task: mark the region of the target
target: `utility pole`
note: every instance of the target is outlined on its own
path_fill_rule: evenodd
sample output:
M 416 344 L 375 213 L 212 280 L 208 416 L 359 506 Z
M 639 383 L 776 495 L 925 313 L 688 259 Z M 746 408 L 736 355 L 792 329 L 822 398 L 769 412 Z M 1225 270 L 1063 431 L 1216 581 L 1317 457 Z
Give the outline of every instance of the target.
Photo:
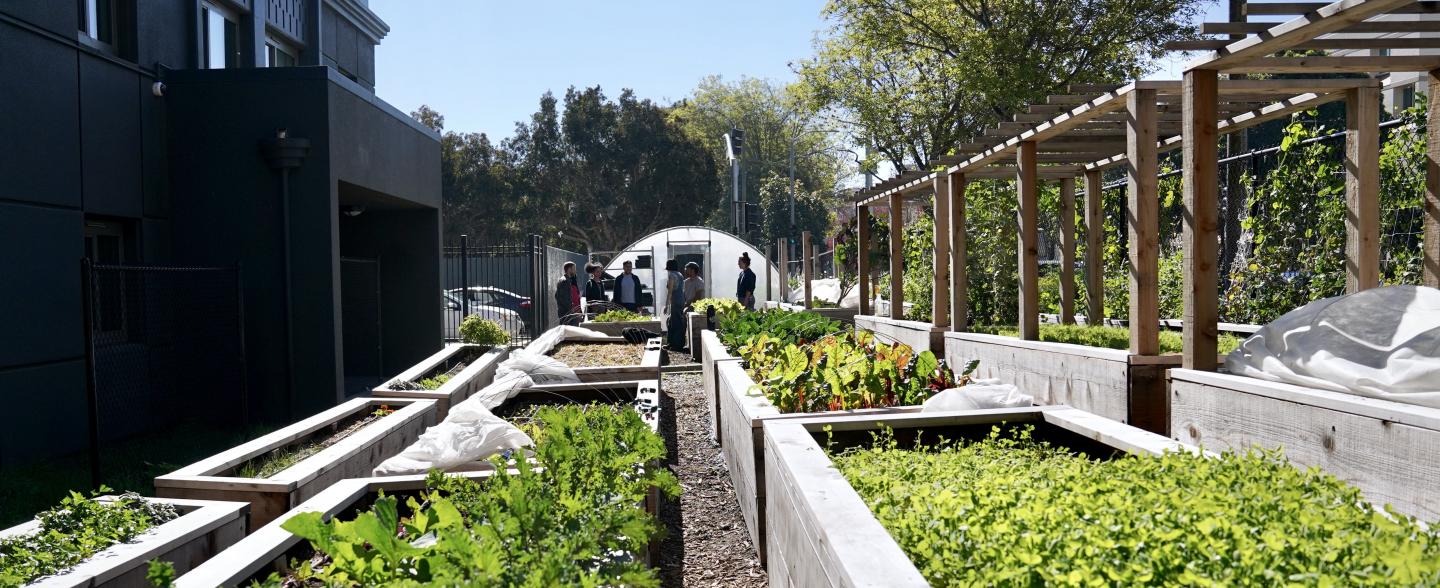
M 732 127 L 731 131 L 723 135 L 726 144 L 727 154 L 731 167 L 732 177 L 732 224 L 735 235 L 743 235 L 745 228 L 745 208 L 742 195 L 740 160 L 743 150 L 744 130 Z

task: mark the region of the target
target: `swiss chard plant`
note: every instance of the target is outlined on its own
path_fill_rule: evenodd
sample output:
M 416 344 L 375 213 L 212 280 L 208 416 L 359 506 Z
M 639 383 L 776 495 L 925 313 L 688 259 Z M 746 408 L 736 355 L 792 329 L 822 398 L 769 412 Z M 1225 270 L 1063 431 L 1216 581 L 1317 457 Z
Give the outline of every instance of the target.
M 721 343 L 733 354 L 738 351 L 752 339 L 765 334 L 783 344 L 798 344 L 816 340 L 827 335 L 844 332 L 847 328 L 843 323 L 811 313 L 773 309 L 764 311 L 728 314 L 720 318 L 718 326 Z
M 916 353 L 906 344 L 889 345 L 876 341 L 871 333 L 860 331 L 824 336 L 815 341 L 799 344 L 789 343 L 762 333 L 740 348 L 740 355 L 749 373 L 768 400 L 783 412 L 812 412 L 917 405 L 938 392 L 964 384 L 976 364 L 972 363 L 959 377 L 929 350 Z
M 22 586 L 40 578 L 62 572 L 81 563 L 110 546 L 130 541 L 151 528 L 177 518 L 179 513 L 169 504 L 148 501 L 134 493 L 125 493 L 109 501 L 100 501 L 72 492 L 55 507 L 38 514 L 39 529 L 32 533 L 0 539 L 0 586 Z M 97 495 L 111 490 L 102 487 Z
M 658 523 L 641 505 L 652 486 L 673 497 L 680 491 L 672 473 L 654 465 L 665 456 L 664 440 L 652 432 L 637 413 L 624 407 L 594 406 L 541 407 L 536 413 L 534 466 L 526 459 L 507 464 L 496 457 L 497 476 L 476 480 L 431 473 L 425 494 L 402 501 L 392 496 L 379 498 L 371 509 L 349 520 L 326 520 L 318 513 L 305 513 L 289 519 L 282 527 L 309 541 L 323 556 L 298 565 L 289 578 L 270 577 L 269 586 L 305 584 L 332 586 L 659 586 L 657 573 L 633 556 L 661 533 Z
M 873 445 L 832 453 L 834 463 L 929 582 L 941 586 L 1440 586 L 1440 532 L 1403 515 L 1371 507 L 1357 489 L 1317 469 L 1297 469 L 1276 452 L 1227 453 L 1217 457 L 1178 453 L 1099 460 L 1033 439 L 1031 428 L 1015 428 L 972 442 L 941 441 L 902 449 L 888 432 L 879 433 Z

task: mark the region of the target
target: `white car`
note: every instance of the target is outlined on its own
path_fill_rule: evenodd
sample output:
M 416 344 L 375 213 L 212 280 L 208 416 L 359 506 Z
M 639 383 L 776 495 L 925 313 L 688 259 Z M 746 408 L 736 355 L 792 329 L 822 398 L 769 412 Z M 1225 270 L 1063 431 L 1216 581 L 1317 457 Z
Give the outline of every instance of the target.
M 444 335 L 446 339 L 459 339 L 458 326 L 466 316 L 477 314 L 498 324 L 514 339 L 522 336 L 525 331 L 525 325 L 520 314 L 515 311 L 490 305 L 484 305 L 474 301 L 470 302 L 468 312 L 461 313 L 461 303 L 458 297 L 450 293 L 442 292 L 442 301 L 444 313 Z

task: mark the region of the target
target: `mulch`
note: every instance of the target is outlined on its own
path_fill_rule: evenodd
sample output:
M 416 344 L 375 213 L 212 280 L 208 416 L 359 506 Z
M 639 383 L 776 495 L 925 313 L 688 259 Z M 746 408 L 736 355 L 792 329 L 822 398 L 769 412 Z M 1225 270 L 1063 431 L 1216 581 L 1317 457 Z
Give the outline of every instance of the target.
M 758 560 L 743 521 L 729 475 L 718 447 L 708 437 L 708 410 L 704 401 L 701 373 L 676 373 L 665 375 L 662 387 L 675 420 L 674 438 L 666 441 L 671 444 L 669 466 L 679 479 L 683 491 L 677 502 L 662 504 L 659 518 L 669 534 L 661 547 L 660 569 L 664 586 L 673 587 L 764 587 L 769 581 Z M 679 363 L 683 358 L 672 355 L 672 359 Z

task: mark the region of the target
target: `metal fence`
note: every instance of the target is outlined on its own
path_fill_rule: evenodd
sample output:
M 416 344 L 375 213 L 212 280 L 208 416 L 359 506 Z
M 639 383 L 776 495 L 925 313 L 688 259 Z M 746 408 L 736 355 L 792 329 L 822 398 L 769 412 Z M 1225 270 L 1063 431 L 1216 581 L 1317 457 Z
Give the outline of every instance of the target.
M 465 317 L 474 314 L 496 321 L 511 336 L 514 343 L 523 345 L 557 323 L 549 288 L 560 275 L 560 266 L 568 259 L 583 265 L 586 256 L 548 246 L 541 237 L 533 235 L 522 245 L 496 244 L 471 244 L 468 236 L 462 235 L 459 240 L 443 248 L 442 271 L 444 318 L 443 335 L 448 342 L 460 339 L 459 326 Z M 461 291 L 466 299 L 462 310 Z
M 106 460 L 101 448 L 136 436 L 162 433 L 180 426 L 243 427 L 249 424 L 251 406 L 247 397 L 241 273 L 238 268 L 189 268 L 94 265 L 88 259 L 82 261 L 82 276 L 90 448 L 93 476 L 98 480 Z

